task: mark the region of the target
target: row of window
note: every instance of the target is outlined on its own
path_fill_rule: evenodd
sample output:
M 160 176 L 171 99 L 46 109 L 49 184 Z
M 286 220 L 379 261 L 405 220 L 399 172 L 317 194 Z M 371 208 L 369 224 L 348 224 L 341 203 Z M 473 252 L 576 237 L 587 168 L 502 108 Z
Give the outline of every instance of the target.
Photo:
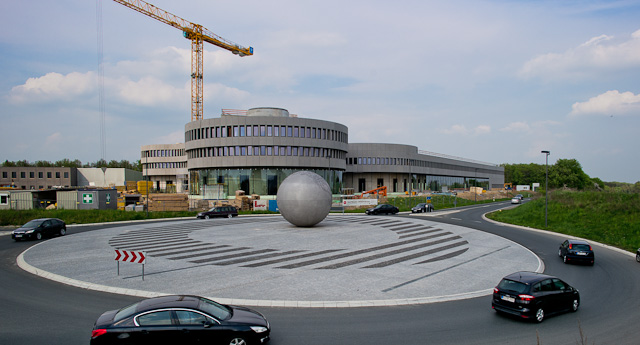
M 27 175 L 26 171 L 21 171 L 20 174 L 20 178 L 25 179 Z M 40 179 L 44 178 L 44 172 L 40 171 L 38 172 L 37 173 L 38 177 L 36 177 Z M 29 174 L 29 178 L 35 178 L 36 172 L 30 170 Z M 12 170 L 11 174 L 11 178 L 18 178 L 17 176 L 17 172 Z M 53 178 L 53 173 L 51 172 L 46 172 L 46 178 Z M 8 176 L 8 172 L 4 171 L 2 173 L 2 178 L 9 178 Z M 59 172 L 55 172 L 55 178 L 61 178 L 61 173 Z M 64 178 L 69 178 L 69 174 L 68 172 L 64 172 L 63 174 Z
M 468 167 L 459 165 L 442 163 L 436 162 L 403 158 L 377 157 L 347 157 L 347 165 L 393 165 L 412 166 L 430 168 L 446 169 L 464 171 L 472 171 L 484 173 L 497 173 L 495 171 L 479 168 Z
M 143 152 L 143 157 L 177 157 L 184 156 L 185 154 L 185 150 L 183 149 L 158 149 L 156 150 L 147 150 Z
M 143 163 L 144 166 L 148 169 L 172 169 L 187 168 L 187 163 L 185 162 L 160 162 L 156 163 Z
M 195 158 L 212 157 L 239 156 L 291 156 L 310 157 L 345 158 L 345 152 L 338 150 L 325 148 L 296 146 L 268 146 L 264 145 L 258 146 L 253 146 L 233 146 L 213 147 L 201 148 L 188 151 L 187 154 L 189 159 Z
M 214 138 L 239 137 L 286 137 L 301 138 L 318 139 L 336 141 L 348 143 L 347 133 L 330 129 L 311 127 L 298 126 L 258 125 L 237 125 L 235 126 L 221 126 L 200 128 L 191 130 L 185 133 L 185 141 Z

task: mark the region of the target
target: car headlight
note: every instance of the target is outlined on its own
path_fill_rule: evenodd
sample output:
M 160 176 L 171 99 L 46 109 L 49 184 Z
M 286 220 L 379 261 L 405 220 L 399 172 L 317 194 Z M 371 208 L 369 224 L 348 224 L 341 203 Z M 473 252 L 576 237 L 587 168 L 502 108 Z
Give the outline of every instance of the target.
M 258 333 L 262 333 L 267 331 L 268 329 L 267 327 L 259 326 L 250 326 L 250 327 L 254 332 Z
M 30 234 L 34 232 L 34 230 L 29 230 L 24 233 L 29 234 Z

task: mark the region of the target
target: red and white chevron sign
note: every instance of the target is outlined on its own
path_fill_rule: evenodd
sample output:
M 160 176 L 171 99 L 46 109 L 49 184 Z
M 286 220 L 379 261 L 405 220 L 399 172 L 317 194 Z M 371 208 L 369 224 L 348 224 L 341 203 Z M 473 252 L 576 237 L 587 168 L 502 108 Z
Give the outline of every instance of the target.
M 118 261 L 135 263 L 144 264 L 146 259 L 145 253 L 143 252 L 129 251 L 116 249 L 115 252 L 115 260 Z

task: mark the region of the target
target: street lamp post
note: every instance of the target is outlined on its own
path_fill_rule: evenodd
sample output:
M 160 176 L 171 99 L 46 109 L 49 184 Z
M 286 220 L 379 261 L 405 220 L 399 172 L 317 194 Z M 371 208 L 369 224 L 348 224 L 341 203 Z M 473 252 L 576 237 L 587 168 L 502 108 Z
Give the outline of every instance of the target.
M 543 152 L 546 156 L 545 169 L 545 228 L 547 228 L 547 222 L 548 202 L 548 157 L 550 153 L 550 151 L 541 151 L 542 154 Z

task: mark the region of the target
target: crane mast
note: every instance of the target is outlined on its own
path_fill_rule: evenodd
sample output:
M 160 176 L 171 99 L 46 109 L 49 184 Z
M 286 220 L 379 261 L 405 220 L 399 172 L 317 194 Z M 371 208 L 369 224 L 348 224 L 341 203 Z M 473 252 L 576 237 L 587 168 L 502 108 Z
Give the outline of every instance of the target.
M 242 57 L 253 55 L 253 47 L 246 48 L 235 43 L 227 40 L 213 33 L 201 25 L 193 23 L 159 8 L 151 4 L 141 0 L 113 0 L 116 2 L 159 21 L 183 31 L 183 36 L 191 41 L 192 50 L 191 59 L 191 121 L 203 120 L 203 43 L 206 42 L 227 50 Z

